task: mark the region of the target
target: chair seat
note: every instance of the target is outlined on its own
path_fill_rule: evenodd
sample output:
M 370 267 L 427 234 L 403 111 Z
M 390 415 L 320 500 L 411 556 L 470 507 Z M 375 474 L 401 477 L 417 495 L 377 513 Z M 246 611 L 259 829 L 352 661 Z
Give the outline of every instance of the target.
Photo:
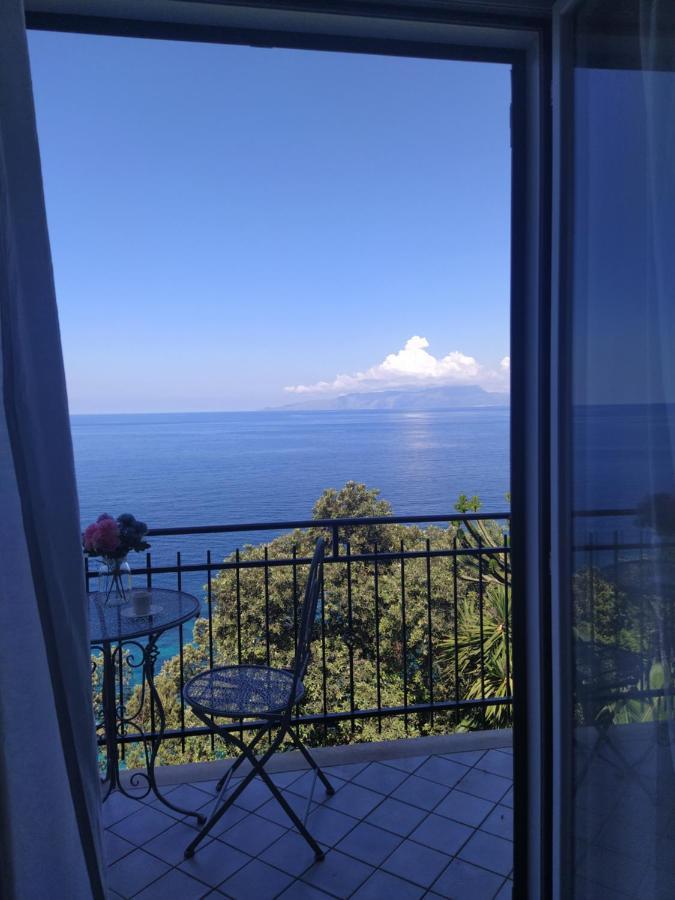
M 283 712 L 288 705 L 293 685 L 293 673 L 282 669 L 251 665 L 233 665 L 215 668 L 200 673 L 185 684 L 183 694 L 188 704 L 210 715 L 237 718 L 247 718 L 273 715 Z M 304 695 L 304 685 L 299 681 L 293 703 L 299 702 Z

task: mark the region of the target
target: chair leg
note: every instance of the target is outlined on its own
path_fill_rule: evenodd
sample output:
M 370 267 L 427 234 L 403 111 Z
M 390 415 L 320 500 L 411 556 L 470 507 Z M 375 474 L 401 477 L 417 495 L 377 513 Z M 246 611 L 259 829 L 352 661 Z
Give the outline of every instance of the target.
M 218 809 L 213 812 L 211 816 L 183 853 L 186 858 L 190 858 L 201 841 L 257 775 L 262 779 L 300 833 L 312 849 L 317 860 L 325 858 L 322 849 L 307 829 L 305 824 L 288 803 L 263 767 L 276 751 L 285 737 L 286 730 L 282 725 L 267 751 L 258 761 L 251 748 L 259 740 L 261 733 L 248 745 L 228 732 L 219 732 L 222 739 L 238 748 L 241 753 L 235 764 L 238 765 L 245 759 L 250 763 L 251 769 Z
M 621 750 L 615 745 L 610 736 L 609 731 L 604 734 L 604 742 L 617 760 L 614 764 L 621 772 L 624 777 L 627 777 L 637 783 L 653 805 L 657 801 L 651 788 L 644 780 L 639 771 L 642 763 L 651 751 L 651 747 L 636 760 L 630 763 Z M 606 760 L 608 764 L 612 765 L 611 760 Z
M 300 739 L 294 729 L 289 726 L 288 731 L 294 744 L 295 744 L 321 781 L 325 788 L 326 792 L 329 796 L 335 793 L 334 789 L 321 769 L 315 761 L 306 747 Z
M 631 765 L 621 752 L 614 744 L 610 736 L 610 725 L 595 725 L 597 735 L 591 748 L 587 759 L 575 778 L 577 791 L 588 774 L 593 763 L 597 759 L 619 771 L 623 777 L 628 777 L 639 785 L 652 803 L 655 799 L 650 788 L 635 770 L 650 751 L 649 749 L 637 762 Z M 602 753 L 604 747 L 615 756 L 614 762 Z
M 215 809 L 197 835 L 184 851 L 185 858 L 190 858 L 198 845 L 250 783 L 257 774 L 256 768 L 254 764 L 250 772 L 245 776 L 230 795 L 219 808 Z M 256 763 L 256 758 L 244 741 L 217 726 L 214 719 L 202 714 L 198 710 L 194 710 L 196 715 L 210 728 L 214 728 L 225 744 L 233 745 L 241 754 L 229 769 L 219 783 L 221 787 L 216 800 L 216 805 L 222 791 L 223 783 L 228 780 L 229 775 L 247 758 Z M 284 733 L 280 733 L 271 743 L 267 751 L 262 758 L 264 764 L 279 747 Z M 260 730 L 251 742 L 251 746 L 255 746 L 262 736 L 272 730 L 272 724 L 266 728 Z
M 246 757 L 242 753 L 228 768 L 216 785 L 216 791 L 219 793 L 222 789 L 225 783 L 233 774 Z M 256 735 L 249 746 L 251 750 L 256 746 L 260 739 L 264 734 L 268 733 L 268 729 L 261 729 Z
M 212 828 L 216 824 L 253 779 L 256 774 L 255 770 L 251 770 L 242 780 L 232 793 L 222 804 L 218 809 L 214 811 L 196 836 L 190 843 L 184 852 L 184 857 L 187 859 L 192 857 L 197 847 Z
M 324 859 L 324 853 L 319 845 L 308 830 L 304 822 L 297 814 L 288 803 L 279 789 L 262 766 L 256 759 L 254 764 L 258 774 L 265 783 L 300 833 L 314 852 L 315 858 L 319 861 Z
M 333 794 L 334 790 L 296 734 L 291 729 L 287 720 L 273 722 L 266 728 L 261 728 L 248 746 L 241 738 L 223 729 L 219 729 L 215 722 L 195 711 L 196 715 L 209 727 L 214 728 L 224 742 L 235 747 L 241 753 L 218 783 L 219 788 L 217 802 L 224 786 L 233 772 L 245 759 L 250 763 L 251 769 L 219 808 L 215 810 L 184 852 L 185 858 L 190 858 L 199 844 L 257 775 L 263 780 L 300 833 L 312 849 L 317 860 L 324 859 L 324 853 L 303 822 L 288 803 L 276 785 L 264 769 L 265 765 L 278 749 L 286 735 L 290 734 L 293 741 L 322 780 L 329 794 Z M 265 734 L 271 733 L 275 726 L 279 730 L 260 760 L 256 758 L 253 749 Z

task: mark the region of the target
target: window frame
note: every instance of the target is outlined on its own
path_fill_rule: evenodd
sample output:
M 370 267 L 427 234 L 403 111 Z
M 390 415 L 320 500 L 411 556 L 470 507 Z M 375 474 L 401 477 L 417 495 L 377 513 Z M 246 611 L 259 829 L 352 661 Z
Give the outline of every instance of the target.
M 511 373 L 512 595 L 522 597 L 524 602 L 513 605 L 513 660 L 518 682 L 514 695 L 514 896 L 538 898 L 549 894 L 553 853 L 552 759 L 551 576 L 551 301 L 551 18 L 547 2 L 485 2 L 402 3 L 334 1 L 317 11 L 317 4 L 296 0 L 293 6 L 272 0 L 245 0 L 237 7 L 215 1 L 161 0 L 141 4 L 115 0 L 25 0 L 27 29 L 128 37 L 410 57 L 506 63 L 512 66 L 511 343 Z

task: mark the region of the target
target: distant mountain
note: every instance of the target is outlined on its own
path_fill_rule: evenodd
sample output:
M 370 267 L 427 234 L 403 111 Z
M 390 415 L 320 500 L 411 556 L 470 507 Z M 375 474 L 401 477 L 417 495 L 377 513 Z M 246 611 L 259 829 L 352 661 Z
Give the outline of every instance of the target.
M 288 410 L 326 411 L 333 410 L 373 410 L 428 411 L 467 407 L 508 406 L 510 401 L 509 394 L 505 393 L 489 392 L 476 385 L 435 387 L 411 390 L 392 390 L 344 394 L 333 398 L 316 398 L 282 406 L 275 409 Z

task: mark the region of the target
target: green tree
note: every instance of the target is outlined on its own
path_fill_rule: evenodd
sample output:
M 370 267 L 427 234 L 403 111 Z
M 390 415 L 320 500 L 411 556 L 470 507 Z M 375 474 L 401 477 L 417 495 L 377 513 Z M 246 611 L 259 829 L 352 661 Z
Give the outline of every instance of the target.
M 380 493 L 379 489 L 368 489 L 365 484 L 349 481 L 339 490 L 332 488 L 326 489 L 313 506 L 313 519 L 366 518 L 378 518 L 392 515 L 391 503 L 379 498 Z M 344 526 L 340 530 L 339 537 L 342 542 L 350 541 L 353 552 L 368 552 L 376 545 L 381 552 L 392 548 L 391 525 Z M 312 529 L 309 534 L 312 540 L 316 539 L 322 531 L 318 529 Z M 332 542 L 332 531 L 324 530 L 323 536 Z

